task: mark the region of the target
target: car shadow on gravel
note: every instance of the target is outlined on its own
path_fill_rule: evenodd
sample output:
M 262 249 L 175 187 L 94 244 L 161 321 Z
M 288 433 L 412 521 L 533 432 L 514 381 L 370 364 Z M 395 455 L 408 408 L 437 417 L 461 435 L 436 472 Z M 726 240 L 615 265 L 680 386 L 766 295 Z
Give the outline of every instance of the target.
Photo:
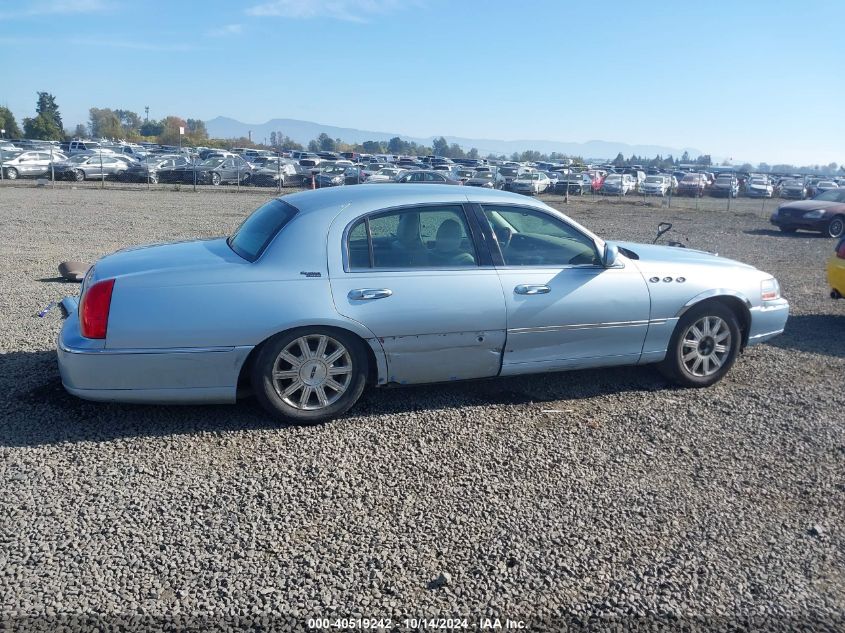
M 772 346 L 784 349 L 793 350 L 841 358 L 845 358 L 845 315 L 827 314 L 813 314 L 809 315 L 793 315 L 789 317 L 784 333 L 768 342 Z
M 751 229 L 743 231 L 743 233 L 748 235 L 759 236 L 778 237 L 794 239 L 795 238 L 818 238 L 831 239 L 822 233 L 805 231 L 798 231 L 789 233 L 778 230 L 768 229 Z
M 1 386 L 8 394 L 0 421 L 0 447 L 29 447 L 74 442 L 102 442 L 134 437 L 150 437 L 204 433 L 233 433 L 248 430 L 286 428 L 268 416 L 253 397 L 239 400 L 237 405 L 142 405 L 90 402 L 72 396 L 62 387 L 54 351 L 0 353 Z M 483 380 L 381 389 L 368 389 L 348 416 L 377 415 L 432 411 L 470 406 L 502 406 L 570 401 L 630 391 L 660 391 L 673 388 L 651 367 L 622 367 L 597 370 L 585 370 Z

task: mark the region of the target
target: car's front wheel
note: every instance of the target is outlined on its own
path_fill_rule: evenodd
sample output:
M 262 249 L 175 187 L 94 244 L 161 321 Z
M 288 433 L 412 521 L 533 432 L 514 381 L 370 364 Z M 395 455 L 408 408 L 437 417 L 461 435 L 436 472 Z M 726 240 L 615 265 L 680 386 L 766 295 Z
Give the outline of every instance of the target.
M 18 176 L 18 170 L 12 167 L 10 167 L 5 170 L 5 174 L 6 178 L 10 180 L 15 180 Z
M 705 387 L 715 384 L 725 375 L 734 363 L 741 345 L 741 334 L 736 315 L 722 303 L 711 301 L 692 308 L 681 317 L 671 338 L 666 358 L 659 366 L 660 371 L 668 378 L 681 386 L 692 387 Z
M 331 328 L 314 327 L 296 329 L 276 335 L 263 344 L 253 364 L 251 378 L 256 397 L 267 410 L 280 420 L 297 424 L 313 424 L 325 421 L 344 413 L 358 401 L 365 387 L 368 373 L 368 361 L 363 342 L 352 334 Z
M 212 172 L 211 175 L 210 181 L 212 185 L 216 186 L 220 185 L 221 181 L 221 177 L 219 173 L 215 172 Z
M 828 225 L 827 232 L 830 237 L 839 238 L 845 235 L 845 216 L 839 215 L 833 218 Z
M 85 179 L 85 175 L 84 171 L 80 170 L 75 170 L 73 173 L 73 179 L 77 181 L 78 182 L 84 181 Z

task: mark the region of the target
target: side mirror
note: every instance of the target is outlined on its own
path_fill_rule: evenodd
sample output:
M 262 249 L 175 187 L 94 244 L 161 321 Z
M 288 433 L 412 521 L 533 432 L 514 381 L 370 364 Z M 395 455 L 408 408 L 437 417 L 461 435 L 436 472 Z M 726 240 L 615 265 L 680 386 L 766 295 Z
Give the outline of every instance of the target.
M 606 243 L 604 249 L 602 259 L 602 263 L 605 268 L 610 268 L 614 266 L 618 258 L 619 252 L 617 246 L 610 244 Z

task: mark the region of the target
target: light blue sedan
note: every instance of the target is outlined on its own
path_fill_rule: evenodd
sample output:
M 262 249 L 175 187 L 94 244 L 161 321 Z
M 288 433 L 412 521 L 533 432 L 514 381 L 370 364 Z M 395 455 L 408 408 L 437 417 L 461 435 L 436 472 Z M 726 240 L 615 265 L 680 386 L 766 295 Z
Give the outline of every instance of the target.
M 247 218 L 231 237 L 126 249 L 100 259 L 87 273 L 79 300 L 70 296 L 61 302 L 66 317 L 57 345 L 62 383 L 70 393 L 90 400 L 155 403 L 233 403 L 240 388 L 250 384 L 259 401 L 278 418 L 299 423 L 319 422 L 341 414 L 355 404 L 366 385 L 417 384 L 595 367 L 657 363 L 665 376 L 684 386 L 706 387 L 722 379 L 744 347 L 768 340 L 783 331 L 789 311 L 775 278 L 748 265 L 687 248 L 604 241 L 566 216 L 537 200 L 494 190 L 434 185 L 343 187 L 297 193 L 269 201 Z

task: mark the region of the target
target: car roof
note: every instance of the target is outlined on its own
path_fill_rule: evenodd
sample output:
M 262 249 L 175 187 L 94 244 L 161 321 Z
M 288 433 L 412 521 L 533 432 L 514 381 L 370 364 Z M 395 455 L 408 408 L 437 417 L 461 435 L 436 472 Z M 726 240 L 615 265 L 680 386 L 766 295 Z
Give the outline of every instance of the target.
M 416 204 L 439 203 L 465 203 L 469 201 L 481 203 L 512 203 L 549 210 L 547 206 L 541 202 L 515 193 L 495 190 L 473 189 L 452 185 L 422 184 L 389 184 L 367 184 L 354 187 L 336 187 L 305 191 L 286 195 L 280 198 L 298 209 L 303 214 L 337 213 L 343 208 L 354 205 L 362 210 L 375 210 Z

